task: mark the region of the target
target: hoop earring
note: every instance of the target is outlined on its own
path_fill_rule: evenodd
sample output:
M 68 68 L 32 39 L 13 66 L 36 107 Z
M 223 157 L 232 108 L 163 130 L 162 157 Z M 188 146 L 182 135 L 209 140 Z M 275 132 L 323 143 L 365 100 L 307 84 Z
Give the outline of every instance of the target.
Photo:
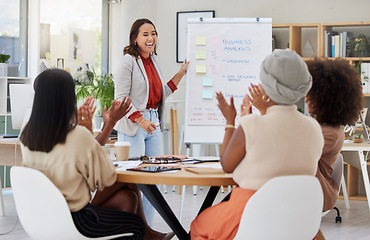
M 262 98 L 262 100 L 266 102 L 267 103 L 269 103 L 271 101 L 270 97 L 266 96 L 268 95 L 263 95 Z

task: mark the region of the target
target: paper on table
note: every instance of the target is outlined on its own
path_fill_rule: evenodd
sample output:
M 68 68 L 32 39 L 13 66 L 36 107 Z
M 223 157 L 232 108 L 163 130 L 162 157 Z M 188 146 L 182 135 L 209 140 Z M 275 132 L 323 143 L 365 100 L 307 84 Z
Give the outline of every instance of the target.
M 183 167 L 190 168 L 209 168 L 222 169 L 222 167 L 221 163 L 217 162 L 218 163 L 207 163 L 199 164 L 189 165 L 191 166 L 187 165 Z
M 217 162 L 219 163 L 207 163 L 192 165 L 182 166 L 186 169 L 185 170 L 198 174 L 223 174 L 225 173 L 222 168 L 221 163 Z
M 136 161 L 115 161 L 117 162 L 114 162 L 118 164 L 118 168 L 117 166 L 116 171 L 125 171 L 129 168 L 135 168 L 139 166 L 142 162 L 143 161 L 140 160 Z

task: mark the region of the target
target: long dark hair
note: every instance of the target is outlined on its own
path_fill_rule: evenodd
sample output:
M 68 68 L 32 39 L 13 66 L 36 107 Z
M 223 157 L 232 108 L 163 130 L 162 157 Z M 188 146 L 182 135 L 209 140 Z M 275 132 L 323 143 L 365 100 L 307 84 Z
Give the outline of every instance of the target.
M 35 93 L 32 111 L 29 121 L 22 132 L 20 138 L 21 142 L 32 151 L 50 152 L 56 144 L 65 142 L 68 132 L 74 127 L 73 118 L 76 118 L 76 107 L 75 84 L 71 75 L 66 71 L 58 69 L 47 69 L 36 77 L 34 84 Z
M 145 19 L 143 19 L 137 19 L 133 24 L 130 31 L 129 41 L 129 45 L 124 48 L 123 53 L 125 54 L 129 54 L 136 57 L 136 58 L 139 56 L 140 52 L 140 48 L 135 44 L 135 40 L 137 37 L 139 32 L 139 28 L 144 24 L 147 23 L 152 24 L 156 32 L 157 37 L 158 35 L 155 25 L 148 19 L 143 18 Z M 156 51 L 156 47 L 155 45 L 153 53 L 156 55 L 157 55 Z

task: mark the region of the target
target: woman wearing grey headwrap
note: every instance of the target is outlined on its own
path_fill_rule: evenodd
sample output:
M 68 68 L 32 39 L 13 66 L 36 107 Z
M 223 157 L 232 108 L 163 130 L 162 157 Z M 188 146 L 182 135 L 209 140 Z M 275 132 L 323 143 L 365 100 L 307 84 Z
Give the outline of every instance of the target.
M 262 62 L 260 77 L 262 84 L 258 87 L 252 86 L 242 105 L 242 115 L 249 110 L 251 104 L 256 105 L 260 104 L 266 108 L 266 115 L 248 114 L 239 119 L 240 127 L 234 129 L 236 113 L 232 96 L 229 105 L 221 92 L 216 93 L 219 107 L 226 120 L 225 133 L 221 151 L 221 163 L 224 171 L 233 174 L 233 179 L 238 185 L 232 192 L 229 200 L 211 207 L 202 212 L 193 222 L 191 226 L 191 239 L 232 239 L 236 234 L 244 207 L 248 200 L 261 186 L 274 177 L 286 175 L 315 175 L 318 161 L 322 152 L 324 141 L 318 122 L 313 118 L 300 113 L 294 103 L 306 95 L 312 84 L 312 78 L 303 59 L 293 51 L 287 50 L 276 50 Z

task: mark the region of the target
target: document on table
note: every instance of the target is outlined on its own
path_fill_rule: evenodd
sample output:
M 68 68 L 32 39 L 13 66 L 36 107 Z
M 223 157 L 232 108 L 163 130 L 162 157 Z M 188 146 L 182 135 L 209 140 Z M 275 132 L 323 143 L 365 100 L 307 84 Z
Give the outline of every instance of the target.
M 222 169 L 221 163 L 217 162 L 219 163 L 206 163 L 200 164 L 190 165 L 182 166 L 186 169 L 185 170 L 195 173 L 200 174 L 223 174 L 225 173 Z
M 116 171 L 125 171 L 129 168 L 136 168 L 143 162 L 140 160 L 136 160 L 138 161 L 113 161 L 113 163 L 117 163 L 118 164 L 118 168 L 117 166 Z

